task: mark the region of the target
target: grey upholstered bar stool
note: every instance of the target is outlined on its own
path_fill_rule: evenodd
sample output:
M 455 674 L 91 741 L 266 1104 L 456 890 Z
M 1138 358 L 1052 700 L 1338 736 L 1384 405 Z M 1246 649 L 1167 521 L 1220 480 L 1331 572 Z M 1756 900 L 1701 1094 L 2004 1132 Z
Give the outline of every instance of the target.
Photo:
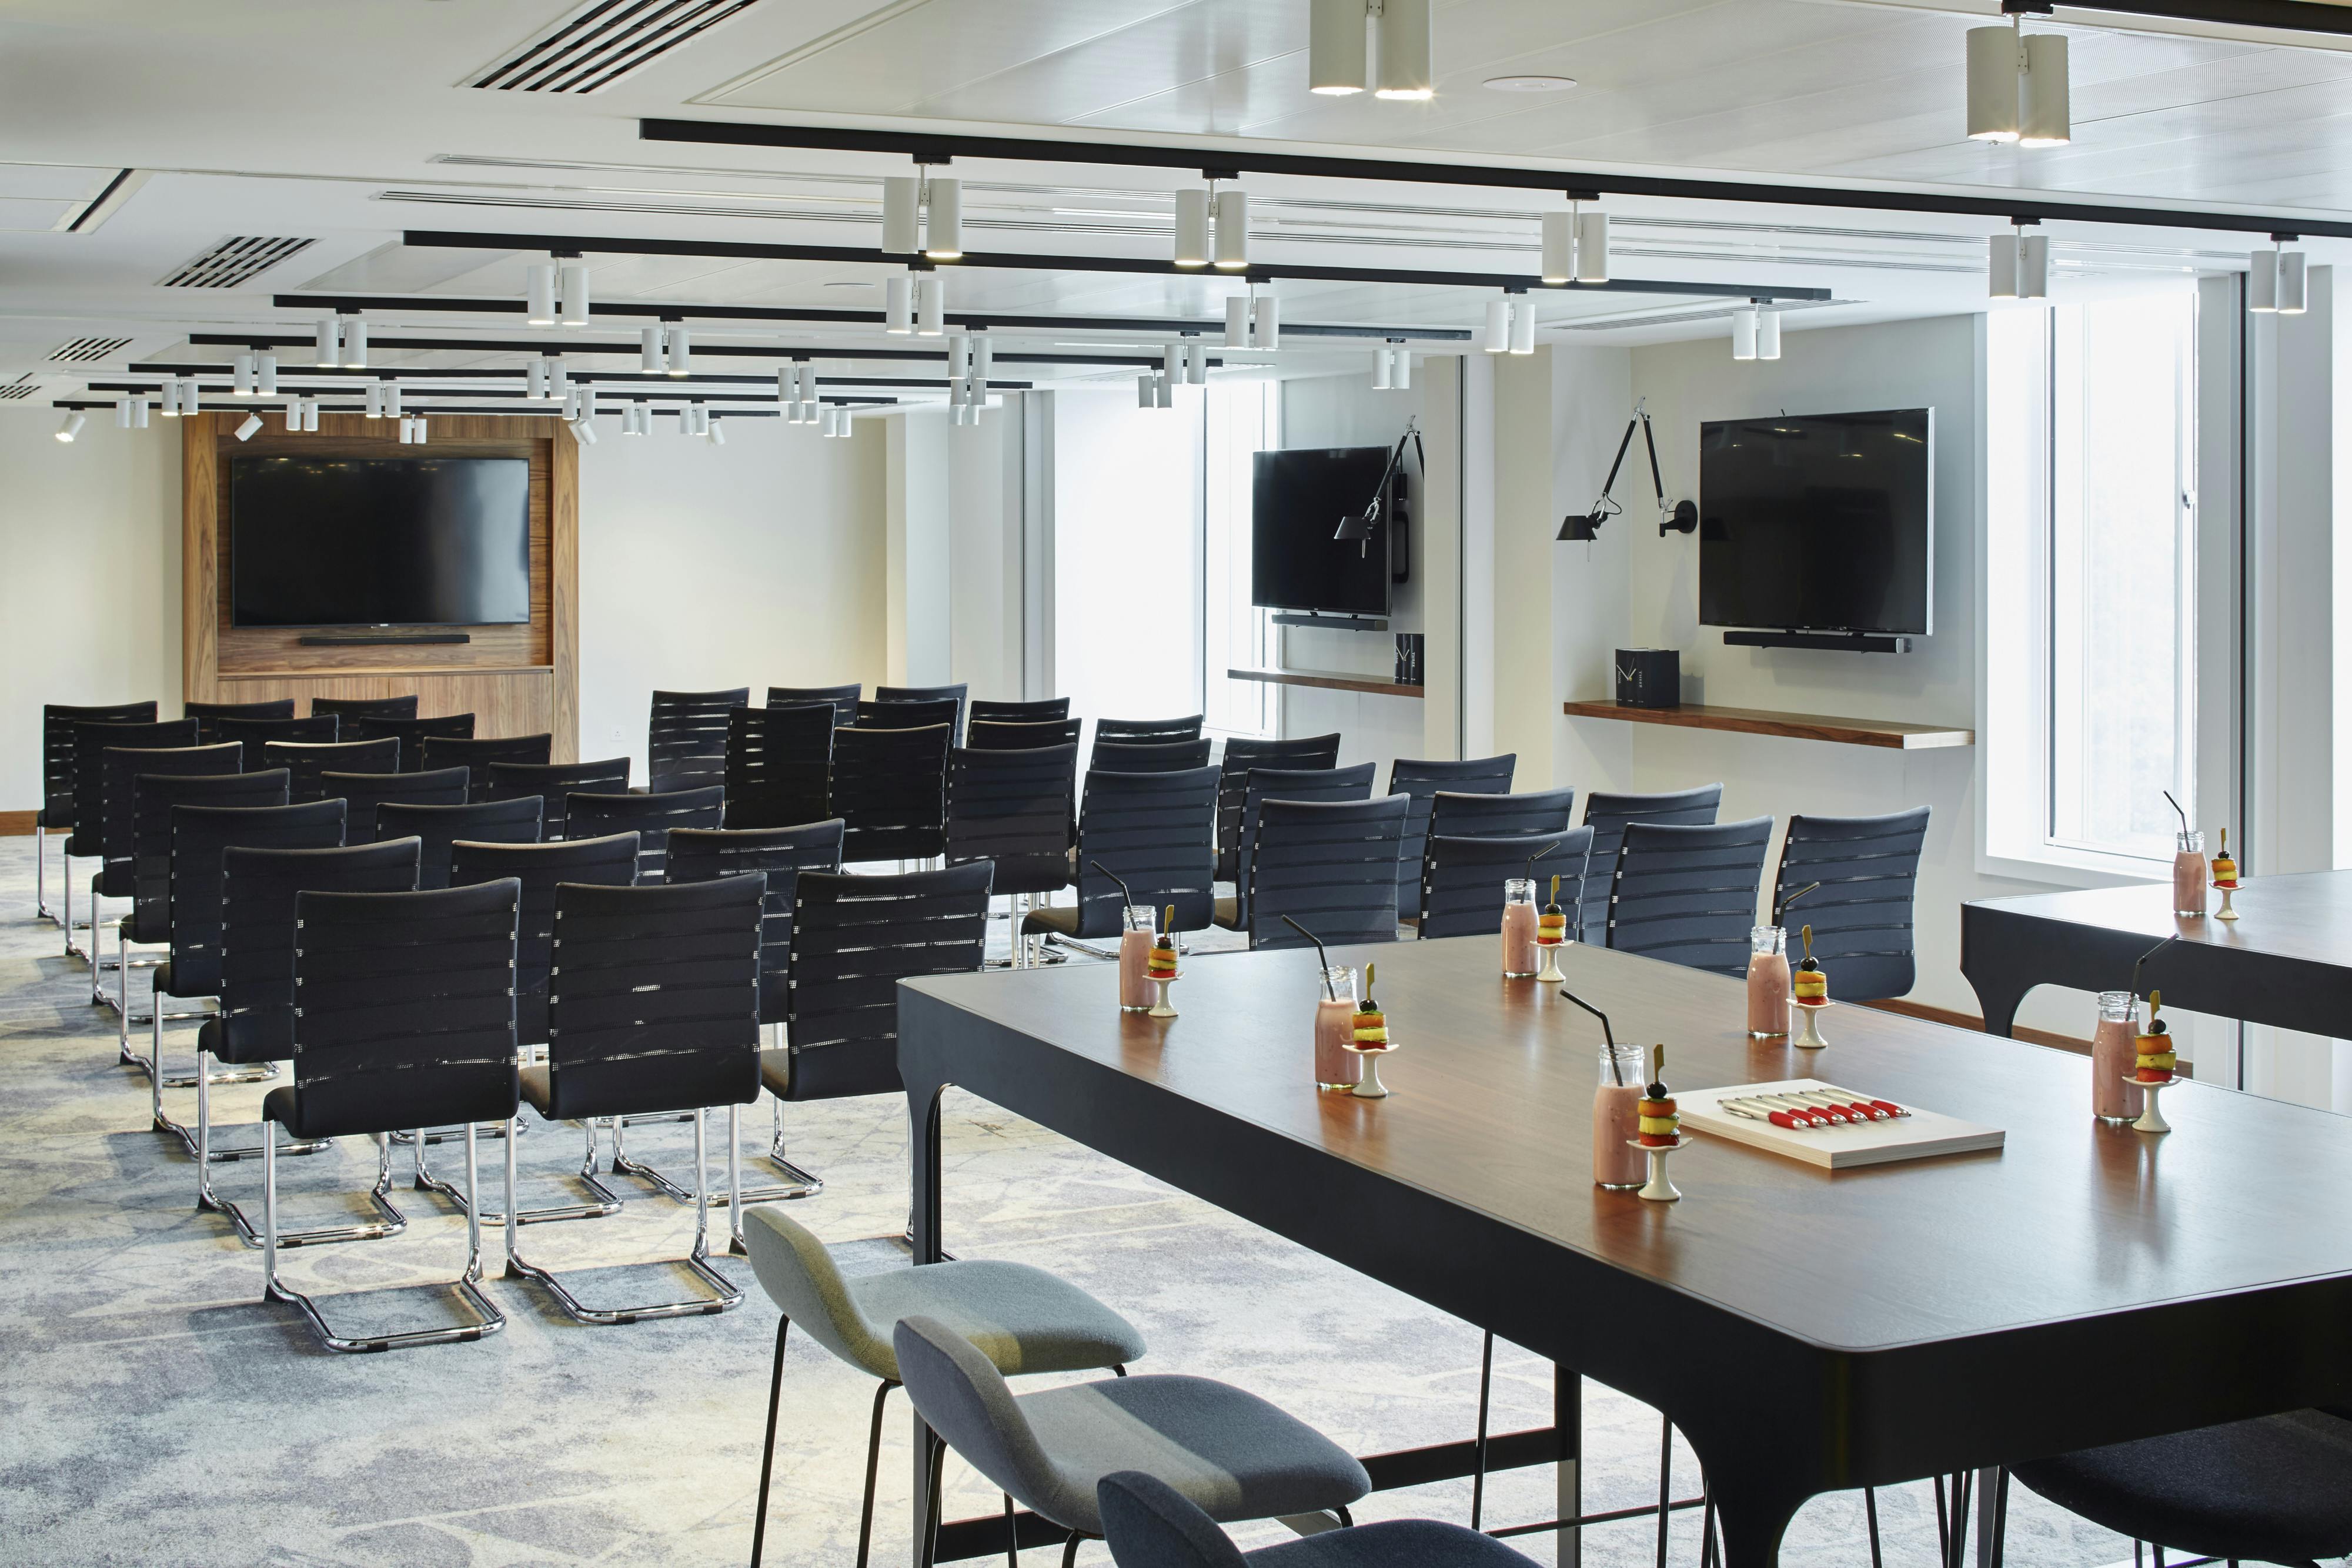
M 819 1238 L 773 1208 L 751 1209 L 744 1227 L 748 1254 L 761 1287 L 781 1310 L 751 1558 L 753 1568 L 761 1563 L 786 1338 L 793 1322 L 838 1358 L 880 1380 L 873 1405 L 856 1562 L 863 1568 L 868 1557 L 881 1424 L 887 1395 L 901 1384 L 891 1327 L 899 1318 L 918 1313 L 952 1324 L 997 1370 L 1013 1375 L 1109 1369 L 1124 1376 L 1125 1364 L 1144 1354 L 1144 1340 L 1132 1324 L 1081 1290 L 1044 1270 L 1011 1261 L 956 1260 L 851 1278 L 843 1277 Z
M 1013 1396 L 991 1358 L 956 1331 L 932 1316 L 907 1316 L 893 1330 L 893 1343 L 907 1396 L 935 1433 L 1010 1497 L 1070 1533 L 1061 1560 L 1067 1568 L 1081 1541 L 1104 1534 L 1096 1488 L 1105 1475 L 1133 1469 L 1157 1475 L 1218 1521 L 1240 1521 L 1330 1511 L 1351 1525 L 1347 1507 L 1371 1490 L 1360 1461 L 1316 1431 L 1255 1395 L 1213 1380 L 1174 1375 L 1108 1379 Z M 929 1511 L 921 1559 L 928 1568 L 938 1528 L 942 1448 L 931 1454 Z
M 1143 1472 L 1125 1471 L 1105 1477 L 1097 1486 L 1097 1499 L 1111 1552 L 1118 1568 L 1532 1568 L 1531 1561 L 1482 1532 L 1432 1520 L 1399 1520 L 1329 1531 L 1244 1554 L 1235 1548 L 1210 1516 L 1169 1483 Z

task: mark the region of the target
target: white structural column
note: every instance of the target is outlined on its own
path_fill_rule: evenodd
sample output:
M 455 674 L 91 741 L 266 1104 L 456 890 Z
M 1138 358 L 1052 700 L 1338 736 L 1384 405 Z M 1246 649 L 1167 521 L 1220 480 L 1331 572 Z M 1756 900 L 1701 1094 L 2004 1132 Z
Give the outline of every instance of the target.
M 886 664 L 889 685 L 940 685 L 950 681 L 952 622 L 949 425 L 944 408 L 913 410 L 876 422 L 887 430 L 886 495 Z

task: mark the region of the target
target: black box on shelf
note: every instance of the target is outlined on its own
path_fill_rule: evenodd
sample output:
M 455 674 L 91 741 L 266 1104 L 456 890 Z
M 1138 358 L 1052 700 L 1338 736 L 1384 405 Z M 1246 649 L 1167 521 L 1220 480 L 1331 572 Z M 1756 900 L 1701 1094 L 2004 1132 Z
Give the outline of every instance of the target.
M 1617 706 L 1653 708 L 1672 708 L 1680 705 L 1679 653 L 1677 650 L 1647 648 L 1620 649 L 1614 655 L 1614 685 Z

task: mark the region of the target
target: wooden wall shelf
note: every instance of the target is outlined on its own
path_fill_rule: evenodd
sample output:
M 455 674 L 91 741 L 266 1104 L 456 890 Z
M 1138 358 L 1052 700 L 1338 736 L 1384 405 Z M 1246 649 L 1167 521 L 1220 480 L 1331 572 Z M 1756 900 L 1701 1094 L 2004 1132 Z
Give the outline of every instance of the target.
M 1563 712 L 1571 716 L 1780 737 L 1902 750 L 1927 749 L 1973 746 L 1976 737 L 1972 729 L 1885 721 L 1837 718 L 1822 716 L 1694 705 L 1667 708 L 1622 707 L 1612 701 L 1572 701 L 1563 704 Z
M 1391 679 L 1338 672 L 1283 669 L 1228 668 L 1229 678 L 1279 685 L 1408 697 L 1418 699 L 1424 697 L 1424 686 L 1419 684 L 1400 683 Z

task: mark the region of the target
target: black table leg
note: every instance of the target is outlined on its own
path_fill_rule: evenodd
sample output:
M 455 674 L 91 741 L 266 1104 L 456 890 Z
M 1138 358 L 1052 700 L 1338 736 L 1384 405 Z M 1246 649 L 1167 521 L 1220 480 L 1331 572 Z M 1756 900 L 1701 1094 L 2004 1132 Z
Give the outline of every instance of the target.
M 915 1266 L 940 1262 L 943 1251 L 941 1204 L 941 1102 L 944 1085 L 908 1082 L 907 1086 L 909 1117 L 911 1198 L 910 1216 Z M 918 1568 L 923 1563 L 933 1503 L 931 1493 L 939 1469 L 940 1441 L 908 1401 L 912 1427 L 913 1496 L 911 1511 Z
M 1555 1363 L 1554 1429 L 1557 1455 L 1555 1518 L 1563 1521 L 1580 1518 L 1583 1512 L 1581 1489 L 1582 1382 L 1580 1373 Z M 1559 1530 L 1556 1558 L 1558 1568 L 1580 1568 L 1581 1529 L 1571 1526 Z

